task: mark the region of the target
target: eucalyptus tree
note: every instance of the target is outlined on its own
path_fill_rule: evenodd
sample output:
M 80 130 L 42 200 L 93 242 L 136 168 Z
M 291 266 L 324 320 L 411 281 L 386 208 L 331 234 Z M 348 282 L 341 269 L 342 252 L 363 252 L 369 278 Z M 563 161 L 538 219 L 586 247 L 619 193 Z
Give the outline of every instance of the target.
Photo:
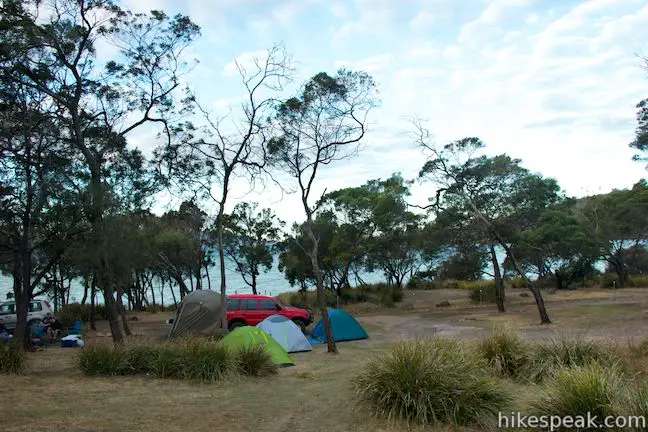
M 184 15 L 169 17 L 161 11 L 152 11 L 148 14 L 134 14 L 110 0 L 14 0 L 3 2 L 0 26 L 4 30 L 0 36 L 0 64 L 5 82 L 14 82 L 36 90 L 55 105 L 56 121 L 63 139 L 69 149 L 74 151 L 76 160 L 82 161 L 88 173 L 89 210 L 87 216 L 92 229 L 94 243 L 99 250 L 108 250 L 104 226 L 105 197 L 104 167 L 107 162 L 121 155 L 127 144 L 127 137 L 140 128 L 151 123 L 160 125 L 163 131 L 170 132 L 175 108 L 175 94 L 188 67 L 182 60 L 183 51 L 199 33 L 199 28 Z M 108 256 L 102 253 L 97 270 L 98 280 L 104 294 L 113 340 L 122 343 L 123 337 L 118 320 Z M 115 54 L 111 56 L 107 46 L 116 47 Z
M 322 204 L 320 197 L 313 197 L 316 176 L 326 167 L 333 163 L 350 158 L 356 155 L 367 130 L 367 115 L 376 104 L 376 87 L 373 79 L 368 73 L 351 71 L 342 69 L 332 76 L 324 72 L 320 72 L 303 84 L 297 95 L 284 101 L 277 110 L 278 132 L 267 147 L 277 167 L 290 177 L 297 190 L 306 218 L 306 231 L 311 240 L 309 248 L 304 250 L 310 259 L 316 280 L 318 305 L 321 313 L 328 344 L 328 352 L 337 353 L 324 300 L 324 282 L 319 260 L 319 240 L 314 229 L 314 216 Z

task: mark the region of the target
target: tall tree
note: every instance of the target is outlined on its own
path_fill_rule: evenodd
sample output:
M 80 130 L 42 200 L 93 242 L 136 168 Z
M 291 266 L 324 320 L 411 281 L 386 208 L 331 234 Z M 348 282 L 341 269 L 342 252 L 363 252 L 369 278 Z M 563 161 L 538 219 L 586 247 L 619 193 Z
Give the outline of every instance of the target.
M 430 179 L 439 186 L 431 207 L 441 208 L 442 204 L 457 207 L 461 212 L 473 218 L 487 233 L 496 274 L 499 270 L 496 264 L 495 244 L 501 246 L 505 251 L 509 260 L 518 273 L 528 284 L 535 298 L 542 324 L 550 322 L 539 287 L 528 280 L 525 272 L 516 260 L 512 240 L 515 236 L 512 232 L 538 209 L 557 199 L 557 185 L 551 180 L 546 181 L 531 174 L 519 165 L 520 161 L 511 158 L 506 155 L 500 155 L 492 157 L 476 156 L 476 152 L 483 148 L 483 144 L 479 138 L 465 138 L 440 147 L 435 145 L 428 130 L 419 121 L 415 121 L 417 144 L 428 153 L 428 160 L 420 171 L 420 177 Z M 504 312 L 504 292 L 501 275 L 497 278 L 496 293 L 498 309 Z
M 337 353 L 324 300 L 324 282 L 319 260 L 319 240 L 313 227 L 315 214 L 321 204 L 321 200 L 313 201 L 314 182 L 321 169 L 334 162 L 350 158 L 356 154 L 360 143 L 366 132 L 368 113 L 375 104 L 375 84 L 371 76 L 363 72 L 341 70 L 332 76 L 324 72 L 318 73 L 303 85 L 298 95 L 287 100 L 279 106 L 277 115 L 280 129 L 278 136 L 272 139 L 267 148 L 278 166 L 294 179 L 306 217 L 306 229 L 311 241 L 310 247 L 305 251 L 310 259 L 317 283 L 317 299 L 328 343 L 328 352 Z
M 648 158 L 645 153 L 648 153 L 648 98 L 641 101 L 637 106 L 638 111 L 636 116 L 637 122 L 636 135 L 634 140 L 628 145 L 633 148 L 640 152 L 634 156 L 633 160 L 644 162 L 648 162 Z M 643 59 L 645 69 L 648 70 L 648 58 Z
M 49 97 L 56 105 L 57 118 L 69 147 L 75 151 L 89 173 L 90 209 L 88 219 L 92 227 L 94 245 L 101 250 L 107 250 L 104 222 L 104 163 L 123 153 L 128 135 L 147 123 L 158 123 L 168 132 L 174 105 L 174 93 L 181 83 L 180 78 L 187 65 L 181 60 L 182 52 L 200 31 L 186 16 L 178 15 L 171 18 L 158 10 L 147 14 L 134 14 L 121 8 L 111 0 L 17 0 L 3 3 L 0 60 L 5 78 L 32 88 Z M 123 336 L 118 319 L 108 257 L 104 252 L 97 268 L 98 280 L 103 290 L 113 341 L 122 342 Z M 102 71 L 97 56 L 97 48 L 101 43 L 118 47 L 118 54 L 106 62 Z
M 72 239 L 81 229 L 81 195 L 75 190 L 75 182 L 79 173 L 74 164 L 70 153 L 66 151 L 51 111 L 51 106 L 43 96 L 26 86 L 3 80 L 0 90 L 0 270 L 11 275 L 14 281 L 13 292 L 17 307 L 17 320 L 14 340 L 26 348 L 30 346 L 27 329 L 28 306 L 36 288 L 57 263 Z
M 220 287 L 222 306 L 222 326 L 227 329 L 226 308 L 225 246 L 223 240 L 223 232 L 226 207 L 234 178 L 246 178 L 253 189 L 256 181 L 265 180 L 267 162 L 266 145 L 271 133 L 271 118 L 277 96 L 291 76 L 293 70 L 290 58 L 281 47 L 275 46 L 267 51 L 264 59 L 255 58 L 251 70 L 247 70 L 245 66 L 235 62 L 247 96 L 241 104 L 239 115 L 215 119 L 212 113 L 205 109 L 192 93 L 188 98 L 201 114 L 202 127 L 189 122 L 176 131 L 180 138 L 178 143 L 171 143 L 160 156 L 162 160 L 169 168 L 169 176 L 181 187 L 188 185 L 216 204 L 218 211 L 216 219 L 216 242 L 219 253 L 220 275 Z M 215 184 L 220 190 L 214 191 Z
M 257 280 L 261 270 L 269 271 L 272 267 L 274 256 L 274 252 L 278 250 L 277 246 L 281 240 L 281 230 L 285 223 L 277 218 L 271 209 L 267 208 L 257 211 L 258 204 L 243 202 L 236 205 L 231 214 L 224 216 L 224 243 L 225 253 L 236 263 L 236 270 L 242 277 L 246 284 L 252 288 L 253 293 L 257 295 Z

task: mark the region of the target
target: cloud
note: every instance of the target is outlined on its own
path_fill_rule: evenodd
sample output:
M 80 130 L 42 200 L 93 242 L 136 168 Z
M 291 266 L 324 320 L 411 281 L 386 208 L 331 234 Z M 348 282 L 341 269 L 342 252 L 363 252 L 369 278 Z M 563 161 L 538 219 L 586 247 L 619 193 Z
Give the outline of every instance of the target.
M 253 71 L 257 64 L 262 64 L 266 61 L 268 54 L 268 50 L 258 50 L 251 52 L 246 52 L 239 55 L 233 60 L 226 64 L 223 69 L 223 75 L 227 77 L 239 76 L 239 68 L 249 71 Z

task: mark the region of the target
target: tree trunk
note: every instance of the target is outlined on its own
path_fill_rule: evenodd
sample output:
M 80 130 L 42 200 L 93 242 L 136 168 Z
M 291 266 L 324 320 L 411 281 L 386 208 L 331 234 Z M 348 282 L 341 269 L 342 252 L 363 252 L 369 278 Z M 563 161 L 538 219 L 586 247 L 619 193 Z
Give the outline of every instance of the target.
M 251 287 L 254 295 L 257 295 L 257 276 L 255 271 L 253 270 L 251 275 L 252 281 Z
M 217 244 L 219 256 L 220 274 L 220 284 L 221 306 L 221 327 L 224 329 L 228 329 L 226 303 L 226 285 L 225 262 L 223 235 L 223 228 L 224 208 L 226 197 L 224 195 L 220 205 L 217 222 Z M 224 190 L 227 190 L 227 185 L 224 185 Z
M 308 227 L 308 232 L 312 242 L 312 246 L 310 256 L 311 262 L 316 278 L 316 294 L 318 305 L 324 328 L 327 341 L 327 351 L 330 353 L 338 353 L 334 339 L 325 302 L 323 275 L 318 262 L 318 240 L 313 232 L 312 223 L 312 219 L 309 217 L 307 221 Z
M 530 288 L 534 296 L 536 303 L 538 309 L 540 314 L 541 320 L 541 324 L 550 324 L 551 321 L 547 313 L 545 305 L 539 287 L 534 284 L 532 284 Z
M 27 324 L 27 317 L 30 303 L 29 292 L 24 290 L 24 280 L 23 283 L 22 292 L 18 293 L 20 295 L 15 295 L 16 311 L 17 319 L 12 341 L 14 348 L 20 350 L 32 350 L 32 345 L 31 336 Z
M 209 264 L 207 263 L 205 263 L 205 269 L 207 281 L 208 290 L 212 290 L 211 283 L 211 279 L 209 271 Z
M 81 305 L 85 305 L 87 300 L 89 289 L 89 278 L 86 274 L 84 277 L 84 293 L 81 301 Z
M 123 303 L 123 294 L 122 290 L 118 290 L 117 295 L 117 304 L 120 315 L 121 321 L 124 331 L 124 333 L 128 336 L 132 335 L 132 332 L 130 330 L 126 317 L 125 309 Z
M 91 290 L 91 296 L 90 315 L 89 320 L 90 318 L 90 326 L 93 331 L 96 331 L 95 314 L 96 316 L 96 287 L 97 277 L 96 273 L 92 275 Z
M 505 295 L 504 286 L 499 264 L 497 258 L 495 249 L 493 244 L 489 242 L 489 247 L 494 274 L 495 286 L 495 294 L 496 304 L 499 312 L 506 312 L 505 305 Z

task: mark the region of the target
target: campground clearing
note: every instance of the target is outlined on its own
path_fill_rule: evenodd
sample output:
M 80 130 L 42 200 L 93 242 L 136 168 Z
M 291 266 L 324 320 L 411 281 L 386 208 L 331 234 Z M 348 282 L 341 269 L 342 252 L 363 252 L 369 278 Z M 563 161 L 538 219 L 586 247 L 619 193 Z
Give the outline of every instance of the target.
M 406 428 L 369 418 L 362 410 L 356 410 L 349 381 L 367 360 L 401 338 L 435 334 L 473 340 L 486 335 L 494 322 L 508 322 L 530 339 L 540 339 L 552 336 L 557 331 L 578 332 L 590 337 L 613 340 L 624 345 L 627 339 L 647 335 L 648 326 L 645 289 L 625 289 L 621 290 L 577 290 L 545 295 L 547 307 L 554 324 L 540 328 L 533 298 L 519 297 L 523 290 L 509 290 L 508 313 L 499 315 L 493 305 L 473 305 L 467 299 L 467 292 L 458 290 L 406 291 L 404 301 L 393 309 L 379 309 L 370 305 L 353 305 L 348 308 L 368 332 L 370 339 L 338 343 L 339 355 L 327 355 L 325 345 L 315 345 L 313 351 L 291 354 L 297 365 L 281 369 L 277 376 L 261 378 L 238 378 L 211 384 L 140 377 L 91 378 L 82 375 L 75 363 L 77 350 L 52 347 L 29 355 L 27 372 L 22 376 L 2 376 L 3 401 L 0 405 L 0 430 L 5 431 L 273 431 L 299 430 L 320 431 L 392 431 Z M 162 336 L 164 320 L 170 317 L 170 313 L 137 313 L 138 320 L 129 322 L 135 335 L 151 338 Z M 97 332 L 89 332 L 85 342 L 92 345 L 110 340 L 106 322 L 99 322 Z M 436 307 L 444 300 L 449 300 L 450 306 Z

